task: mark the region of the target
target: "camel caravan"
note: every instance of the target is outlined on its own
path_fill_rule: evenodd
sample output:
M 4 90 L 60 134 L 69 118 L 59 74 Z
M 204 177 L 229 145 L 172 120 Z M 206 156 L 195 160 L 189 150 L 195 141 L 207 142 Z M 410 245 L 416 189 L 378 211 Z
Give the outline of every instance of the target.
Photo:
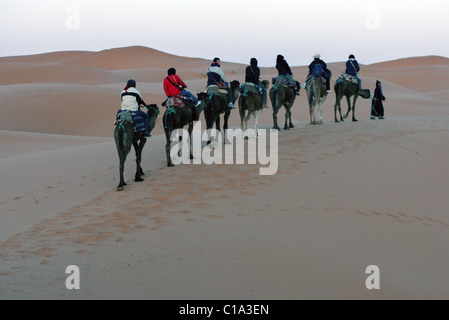
M 330 82 L 332 74 L 318 52 L 309 66 L 309 72 L 303 85 L 293 78 L 293 74 L 283 55 L 278 55 L 276 61 L 277 77 L 271 79 L 272 87 L 269 91 L 269 80 L 261 80 L 257 59 L 252 58 L 245 72 L 245 81 L 242 85 L 236 80 L 228 82 L 221 67 L 219 58 L 214 58 L 207 72 L 208 79 L 206 89 L 196 95 L 186 90 L 187 86 L 177 74 L 175 68 L 170 68 L 163 84 L 167 99 L 161 103 L 165 110 L 162 116 L 162 124 L 166 138 L 166 155 L 168 168 L 174 166 L 171 156 L 172 134 L 175 130 L 187 128 L 190 142 L 189 147 L 189 158 L 193 160 L 192 129 L 203 111 L 208 133 L 213 127 L 220 132 L 228 131 L 228 119 L 237 102 L 244 138 L 248 140 L 248 121 L 253 117 L 256 136 L 258 136 L 258 119 L 264 109 L 269 109 L 267 96 L 270 96 L 273 120 L 273 129 L 280 132 L 277 116 L 283 105 L 285 109 L 284 131 L 293 128 L 291 109 L 302 87 L 306 90 L 310 116 L 310 125 L 323 124 L 322 107 L 330 91 Z M 144 172 L 141 167 L 142 150 L 156 123 L 160 111 L 156 104 L 146 105 L 137 87 L 136 81 L 130 79 L 121 94 L 121 107 L 116 116 L 114 135 L 120 163 L 119 170 L 120 178 L 117 190 L 122 191 L 126 185 L 124 181 L 124 163 L 133 145 L 136 156 L 136 165 L 135 182 L 143 181 Z M 371 98 L 370 90 L 361 88 L 361 80 L 358 74 L 360 68 L 354 56 L 350 55 L 346 65 L 346 71 L 337 78 L 334 87 L 336 98 L 334 108 L 335 122 L 344 121 L 352 110 L 352 121 L 358 121 L 355 117 L 355 105 L 359 96 L 366 99 Z M 342 116 L 340 103 L 343 97 L 347 98 L 348 112 Z M 223 114 L 223 128 L 219 125 Z M 340 121 L 337 117 L 337 108 L 340 115 Z M 211 143 L 210 135 L 206 145 Z M 350 97 L 354 97 L 351 105 Z

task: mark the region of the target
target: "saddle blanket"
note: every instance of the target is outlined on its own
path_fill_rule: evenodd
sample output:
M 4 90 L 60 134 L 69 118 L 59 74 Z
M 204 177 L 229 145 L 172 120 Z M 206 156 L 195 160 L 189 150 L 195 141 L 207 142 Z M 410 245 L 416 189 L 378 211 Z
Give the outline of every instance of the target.
M 226 94 L 229 92 L 225 89 L 222 89 L 215 85 L 211 85 L 206 88 L 205 93 L 210 94 Z
M 336 82 L 340 82 L 344 80 L 351 82 L 353 82 L 353 83 L 358 85 L 358 82 L 356 78 L 351 75 L 345 73 L 341 74 L 337 79 Z
M 116 118 L 115 125 L 122 121 L 126 121 L 130 122 L 134 124 L 134 128 L 136 133 L 144 132 L 145 130 L 145 123 L 143 117 L 132 111 L 123 110 L 119 109 L 117 113 Z
M 283 76 L 278 76 L 280 77 L 273 77 L 272 80 L 272 84 L 275 85 L 279 86 L 280 85 L 286 85 L 289 87 L 295 88 L 296 86 L 296 82 L 294 82 L 287 78 Z M 280 83 L 277 82 L 279 81 Z
M 191 98 L 179 95 L 175 95 L 166 99 L 162 104 L 163 106 L 168 107 L 185 107 L 194 105 L 194 101 Z
M 244 82 L 240 87 L 240 91 L 242 94 L 242 96 L 246 96 L 248 92 L 250 92 L 263 95 L 263 90 L 260 86 L 250 82 Z
M 322 83 L 325 84 L 326 84 L 326 79 L 322 76 L 320 76 L 321 80 Z M 307 82 L 311 79 L 312 79 L 313 75 L 308 75 L 306 79 L 306 83 Z

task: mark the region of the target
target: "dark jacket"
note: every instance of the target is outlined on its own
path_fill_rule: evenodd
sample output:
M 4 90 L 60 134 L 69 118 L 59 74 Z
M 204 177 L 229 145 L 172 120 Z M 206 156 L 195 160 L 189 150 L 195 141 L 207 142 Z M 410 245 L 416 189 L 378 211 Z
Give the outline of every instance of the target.
M 360 70 L 359 64 L 358 63 L 355 59 L 353 60 L 352 61 L 351 59 L 346 62 L 346 69 L 345 73 L 354 76 L 358 75 L 357 74 Z
M 258 61 L 254 58 L 252 58 L 250 62 L 250 67 L 249 65 L 246 69 L 245 78 L 245 82 L 250 82 L 256 84 L 259 82 L 260 74 L 260 70 L 257 65 L 258 63 Z
M 383 103 L 386 99 L 382 91 L 381 82 L 377 80 L 376 83 L 376 87 L 374 93 L 373 105 L 372 110 L 372 116 L 384 116 L 384 110 Z
M 378 102 L 381 106 L 382 105 L 382 101 L 384 101 L 386 100 L 385 96 L 384 96 L 382 91 L 381 82 L 377 80 L 376 82 L 376 86 L 374 94 L 374 96 L 377 105 Z
M 323 66 L 323 70 L 325 74 L 326 77 L 327 73 L 327 64 L 322 60 L 318 58 L 315 58 L 309 66 L 309 75 L 311 75 L 316 64 L 321 64 Z
M 278 55 L 276 63 L 276 69 L 278 70 L 278 74 L 281 75 L 292 75 L 292 72 L 288 64 L 284 58 L 280 55 Z

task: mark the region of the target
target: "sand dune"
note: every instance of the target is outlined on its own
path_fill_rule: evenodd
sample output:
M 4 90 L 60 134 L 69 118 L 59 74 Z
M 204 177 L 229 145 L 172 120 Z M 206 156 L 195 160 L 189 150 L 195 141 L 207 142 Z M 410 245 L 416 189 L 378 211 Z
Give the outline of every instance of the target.
M 127 79 L 135 78 L 146 102 L 160 104 L 165 98 L 161 83 L 169 67 L 175 67 L 194 93 L 204 90 L 209 59 L 179 57 L 145 47 L 130 47 L 95 52 L 73 51 L 18 57 L 0 58 L 0 205 L 0 299 L 363 299 L 447 299 L 449 295 L 447 243 L 449 236 L 447 160 L 449 150 L 448 59 L 434 56 L 409 58 L 362 66 L 363 86 L 373 90 L 377 79 L 383 82 L 387 120 L 369 120 L 371 100 L 359 99 L 356 110 L 357 122 L 333 123 L 335 96 L 332 92 L 324 104 L 324 125 L 311 127 L 305 91 L 298 97 L 292 110 L 295 129 L 279 132 L 279 170 L 275 176 L 259 176 L 259 165 L 181 165 L 167 169 L 162 128 L 157 125 L 145 147 L 143 156 L 144 182 L 133 182 L 135 163 L 132 151 L 125 165 L 126 190 L 120 193 L 116 191 L 118 180 L 118 159 L 112 136 L 114 115 L 119 107 L 119 95 Z M 81 270 L 81 291 L 65 290 L 65 267 L 77 264 Z M 366 266 L 378 265 L 381 272 L 381 290 L 366 290 Z M 245 65 L 224 61 L 223 66 L 229 80 L 243 81 Z M 268 129 L 272 126 L 272 110 L 263 110 L 260 127 Z M 294 77 L 302 83 L 307 73 L 307 66 L 293 66 Z M 328 63 L 335 80 L 344 70 L 344 62 Z M 276 75 L 275 68 L 261 68 L 262 77 L 269 80 Z M 238 112 L 232 111 L 230 127 L 240 126 Z M 281 109 L 278 122 L 283 122 L 285 112 Z

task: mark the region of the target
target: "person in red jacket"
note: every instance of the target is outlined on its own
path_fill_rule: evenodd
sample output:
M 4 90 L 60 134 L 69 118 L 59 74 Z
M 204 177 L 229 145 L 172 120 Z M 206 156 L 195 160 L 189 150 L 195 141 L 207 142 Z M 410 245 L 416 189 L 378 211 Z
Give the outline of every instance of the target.
M 163 84 L 165 93 L 166 93 L 167 97 L 171 97 L 177 95 L 179 95 L 190 98 L 192 100 L 193 100 L 196 106 L 200 104 L 199 100 L 190 92 L 185 90 L 186 87 L 187 89 L 187 85 L 182 81 L 178 75 L 176 75 L 176 71 L 174 68 L 170 68 L 169 70 L 168 68 L 168 75 L 164 80 Z

